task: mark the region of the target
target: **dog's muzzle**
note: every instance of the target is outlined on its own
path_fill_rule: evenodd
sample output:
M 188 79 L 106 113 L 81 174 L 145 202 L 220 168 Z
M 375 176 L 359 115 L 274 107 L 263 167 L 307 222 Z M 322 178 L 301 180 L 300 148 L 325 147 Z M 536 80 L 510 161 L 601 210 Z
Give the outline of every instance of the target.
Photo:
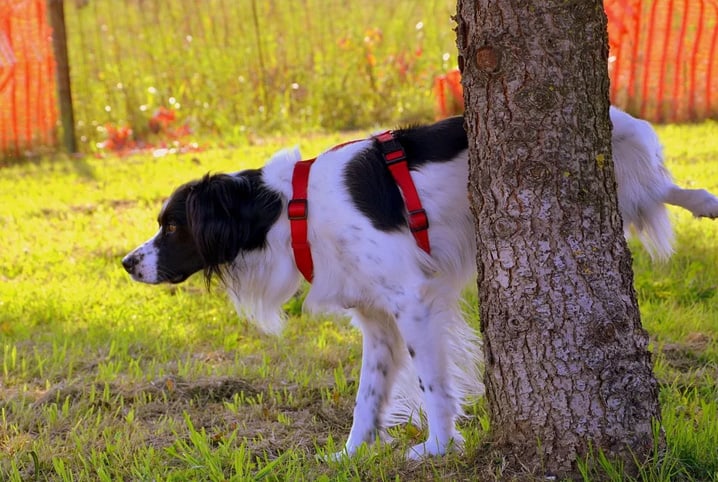
M 134 278 L 141 279 L 143 278 L 142 273 L 137 273 L 136 269 L 141 260 L 134 254 L 130 253 L 122 259 L 122 265 L 127 272 Z

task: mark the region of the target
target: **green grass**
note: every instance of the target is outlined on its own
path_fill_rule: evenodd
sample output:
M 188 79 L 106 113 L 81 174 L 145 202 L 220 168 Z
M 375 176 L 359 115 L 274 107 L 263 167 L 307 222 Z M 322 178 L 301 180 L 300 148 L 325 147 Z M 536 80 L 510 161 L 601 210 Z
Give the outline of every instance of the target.
M 307 157 L 353 135 L 265 138 L 254 146 L 156 158 L 146 156 L 46 160 L 3 168 L 0 177 L 0 462 L 0 480 L 368 480 L 489 480 L 522 475 L 521 468 L 511 466 L 485 442 L 489 419 L 483 401 L 470 409 L 473 416 L 462 424 L 468 445 L 464 456 L 453 455 L 419 464 L 403 460 L 401 447 L 414 444 L 421 434 L 407 428 L 395 431 L 399 447 L 383 446 L 361 452 L 356 458 L 327 463 L 320 458 L 339 449 L 349 429 L 360 360 L 360 336 L 345 320 L 302 316 L 299 298 L 285 306 L 292 317 L 282 338 L 265 336 L 237 316 L 221 290 L 207 292 L 198 278 L 179 286 L 149 286 L 132 282 L 119 265 L 123 254 L 154 233 L 157 212 L 170 187 L 210 171 L 229 171 L 262 164 L 277 147 L 299 144 Z M 652 336 L 668 450 L 645 468 L 641 481 L 718 480 L 718 222 L 697 219 L 673 210 L 678 240 L 674 257 L 664 265 L 651 265 L 645 252 L 634 242 L 636 285 L 646 329 Z M 671 171 L 682 185 L 701 186 L 718 192 L 718 143 L 718 123 L 660 128 Z M 622 480 L 621 469 L 597 457 L 585 467 L 586 479 Z
M 451 0 L 298 0 L 228 0 L 155 2 L 94 0 L 66 3 L 66 18 L 77 135 L 83 151 L 93 150 L 97 142 L 105 139 L 105 124 L 131 126 L 138 138 L 148 139 L 148 119 L 159 106 L 175 108 L 180 119 L 202 135 L 219 135 L 226 141 L 241 142 L 267 133 L 365 128 L 373 125 L 431 119 L 434 115 L 433 79 L 457 65 L 454 28 L 455 1 Z

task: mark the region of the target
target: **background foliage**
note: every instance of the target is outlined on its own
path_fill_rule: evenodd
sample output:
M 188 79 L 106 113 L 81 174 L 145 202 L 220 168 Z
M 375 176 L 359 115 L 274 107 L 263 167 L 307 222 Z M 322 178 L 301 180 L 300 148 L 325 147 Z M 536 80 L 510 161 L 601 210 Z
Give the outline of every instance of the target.
M 90 147 L 106 137 L 105 126 L 129 125 L 139 137 L 147 135 L 148 121 L 158 107 L 172 108 L 197 131 L 206 134 L 221 133 L 224 139 L 246 139 L 267 132 L 314 131 L 318 129 L 340 130 L 433 119 L 435 102 L 431 94 L 434 77 L 456 66 L 454 25 L 451 17 L 456 7 L 452 0 L 394 0 L 389 3 L 379 0 L 184 0 L 168 2 L 132 0 L 66 1 L 66 17 L 78 138 Z

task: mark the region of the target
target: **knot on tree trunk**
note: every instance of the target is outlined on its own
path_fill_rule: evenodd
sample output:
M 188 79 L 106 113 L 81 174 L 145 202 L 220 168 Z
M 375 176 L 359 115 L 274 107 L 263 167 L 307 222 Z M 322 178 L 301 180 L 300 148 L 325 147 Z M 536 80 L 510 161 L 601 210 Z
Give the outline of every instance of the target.
M 479 48 L 476 54 L 476 63 L 478 70 L 487 73 L 495 73 L 500 70 L 501 56 L 499 51 L 493 47 L 489 46 L 486 46 Z

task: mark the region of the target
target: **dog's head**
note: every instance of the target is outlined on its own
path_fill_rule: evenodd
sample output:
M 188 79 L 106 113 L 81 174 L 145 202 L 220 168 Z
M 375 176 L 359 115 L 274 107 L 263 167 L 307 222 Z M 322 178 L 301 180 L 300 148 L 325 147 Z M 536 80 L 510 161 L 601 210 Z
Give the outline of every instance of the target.
M 219 174 L 207 175 L 200 180 L 190 182 L 177 188 L 164 205 L 158 218 L 159 230 L 154 236 L 127 255 L 122 261 L 123 266 L 135 280 L 153 284 L 165 282 L 180 283 L 196 272 L 203 270 L 208 283 L 213 275 L 222 276 L 221 266 L 231 262 L 243 251 L 263 248 L 266 242 L 266 234 L 279 215 L 282 203 L 279 195 L 267 187 L 262 180 L 261 170 L 247 170 L 234 175 Z

